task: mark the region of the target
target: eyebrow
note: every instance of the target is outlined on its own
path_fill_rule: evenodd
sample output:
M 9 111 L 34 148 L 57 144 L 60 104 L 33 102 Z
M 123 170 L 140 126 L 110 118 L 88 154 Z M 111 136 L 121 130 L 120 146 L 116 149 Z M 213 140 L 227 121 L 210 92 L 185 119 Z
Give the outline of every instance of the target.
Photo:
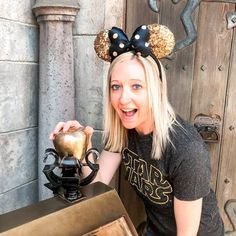
M 132 81 L 139 81 L 143 83 L 143 82 L 147 82 L 145 80 L 137 78 L 129 79 Z M 110 79 L 110 82 L 121 82 L 119 80 L 115 79 L 114 80 Z

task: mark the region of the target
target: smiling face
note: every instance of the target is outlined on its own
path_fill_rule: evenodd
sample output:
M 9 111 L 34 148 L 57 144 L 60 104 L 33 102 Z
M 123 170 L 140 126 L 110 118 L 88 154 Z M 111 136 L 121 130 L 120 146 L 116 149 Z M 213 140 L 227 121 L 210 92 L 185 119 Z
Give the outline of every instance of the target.
M 151 117 L 148 100 L 148 96 L 146 78 L 144 69 L 141 63 L 135 58 L 127 61 L 121 62 L 114 67 L 111 74 L 110 85 L 110 95 L 111 103 L 113 107 L 117 113 L 122 123 L 125 128 L 130 129 L 135 128 L 139 133 L 143 134 L 147 134 L 153 131 L 153 121 Z

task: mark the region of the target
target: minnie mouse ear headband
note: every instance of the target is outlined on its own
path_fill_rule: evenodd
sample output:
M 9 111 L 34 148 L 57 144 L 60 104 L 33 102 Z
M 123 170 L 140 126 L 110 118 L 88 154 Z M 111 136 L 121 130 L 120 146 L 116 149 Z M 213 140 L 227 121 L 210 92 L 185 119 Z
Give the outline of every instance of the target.
M 151 24 L 149 25 L 143 25 L 138 27 L 134 32 L 130 40 L 129 40 L 127 36 L 120 28 L 114 27 L 109 30 L 105 30 L 98 33 L 96 38 L 94 42 L 94 46 L 96 53 L 98 57 L 105 61 L 112 62 L 116 57 L 125 52 L 130 51 L 134 52 L 134 54 L 139 54 L 144 57 L 151 56 L 156 60 L 165 57 L 171 53 L 174 47 L 175 43 L 174 35 L 166 26 L 157 24 Z
M 120 28 L 114 27 L 109 30 L 105 30 L 98 33 L 95 39 L 94 44 L 95 51 L 99 58 L 106 61 L 111 62 L 117 57 L 122 54 L 126 52 L 131 51 L 138 55 L 139 54 L 144 57 L 151 56 L 156 61 L 160 74 L 160 79 L 162 80 L 161 70 L 161 66 L 159 60 L 157 60 L 167 56 L 171 53 L 174 47 L 175 43 L 174 35 L 166 26 L 157 24 L 151 24 L 149 25 L 142 25 L 137 28 L 134 32 L 130 40 L 129 40 L 127 36 Z

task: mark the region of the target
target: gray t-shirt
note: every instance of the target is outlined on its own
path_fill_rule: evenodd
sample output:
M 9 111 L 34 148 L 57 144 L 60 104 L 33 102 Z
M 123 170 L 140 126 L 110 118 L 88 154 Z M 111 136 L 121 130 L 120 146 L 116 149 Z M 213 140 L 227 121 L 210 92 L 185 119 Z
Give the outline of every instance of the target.
M 160 160 L 151 159 L 152 134 L 140 136 L 134 129 L 128 131 L 128 147 L 124 148 L 122 152 L 123 160 L 126 170 L 127 178 L 130 183 L 135 189 L 138 194 L 143 200 L 146 210 L 149 227 L 159 236 L 172 236 L 176 235 L 176 226 L 173 207 L 173 197 L 182 200 L 189 201 L 203 198 L 203 203 L 201 219 L 198 236 L 220 236 L 224 235 L 224 229 L 221 217 L 220 217 L 214 192 L 210 189 L 210 158 L 206 146 L 194 127 L 190 125 L 178 116 L 177 120 L 182 125 L 174 124 L 174 132 L 170 133 L 172 143 L 168 144 L 164 153 Z

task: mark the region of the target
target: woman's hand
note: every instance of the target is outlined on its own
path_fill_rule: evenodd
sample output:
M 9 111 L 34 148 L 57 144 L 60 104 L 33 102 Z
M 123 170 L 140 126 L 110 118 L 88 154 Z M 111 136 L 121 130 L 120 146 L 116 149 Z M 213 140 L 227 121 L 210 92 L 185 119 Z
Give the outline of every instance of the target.
M 109 184 L 111 180 L 118 168 L 121 162 L 122 158 L 120 153 L 114 153 L 103 150 L 99 158 L 96 162 L 99 166 L 99 170 L 93 182 L 100 181 L 106 184 Z M 50 135 L 50 139 L 53 140 L 58 133 L 62 131 L 62 132 L 66 132 L 70 129 L 77 129 L 81 127 L 83 127 L 78 121 L 74 120 L 70 121 L 64 122 L 59 122 L 55 127 L 53 131 Z M 91 139 L 93 132 L 93 128 L 89 126 L 86 126 L 84 130 L 86 132 L 88 139 L 88 144 L 87 148 L 93 147 L 92 146 Z M 85 166 L 82 173 L 83 177 L 87 176 L 91 173 L 91 169 L 89 167 Z M 89 160 L 92 161 L 93 163 L 93 160 Z
M 79 122 L 75 120 L 70 120 L 72 121 L 63 122 L 59 122 L 55 127 L 53 131 L 50 135 L 49 137 L 52 141 L 58 133 L 62 131 L 62 132 L 66 132 L 70 129 L 74 129 L 75 130 L 81 127 L 83 127 Z M 88 138 L 88 148 L 92 147 L 91 146 L 91 139 L 93 132 L 93 128 L 89 126 L 86 126 L 84 129 L 84 131 L 86 134 Z

